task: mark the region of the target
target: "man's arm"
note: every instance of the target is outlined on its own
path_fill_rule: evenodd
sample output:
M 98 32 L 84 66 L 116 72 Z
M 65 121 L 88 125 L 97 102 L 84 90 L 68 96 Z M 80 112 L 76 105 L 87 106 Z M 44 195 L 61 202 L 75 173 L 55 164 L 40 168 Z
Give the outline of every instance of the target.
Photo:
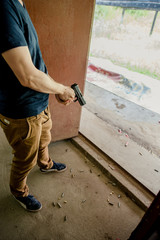
M 2 54 L 3 57 L 16 76 L 20 83 L 25 87 L 27 87 L 40 92 L 52 94 L 58 94 L 60 98 L 64 101 L 70 100 L 74 99 L 75 95 L 73 89 L 70 88 L 54 81 L 50 76 L 37 69 L 32 62 L 31 56 L 27 46 L 24 46 L 20 47 L 14 48 L 3 53 Z

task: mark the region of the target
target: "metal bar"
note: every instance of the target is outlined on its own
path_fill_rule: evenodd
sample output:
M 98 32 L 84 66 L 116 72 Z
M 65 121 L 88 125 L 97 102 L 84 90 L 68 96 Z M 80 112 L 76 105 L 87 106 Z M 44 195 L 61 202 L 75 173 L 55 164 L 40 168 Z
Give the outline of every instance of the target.
M 125 13 L 125 9 L 123 8 L 121 19 L 120 24 L 123 24 L 124 15 Z
M 155 23 L 157 17 L 158 11 L 156 11 L 154 17 L 151 29 L 150 34 L 151 36 L 152 34 Z
M 157 1 L 151 2 L 151 0 L 149 1 L 134 1 L 136 0 L 132 1 L 131 0 L 125 1 L 121 0 L 121 1 L 108 0 L 102 1 L 103 0 L 100 0 L 96 1 L 96 4 L 101 5 L 112 6 L 116 6 L 124 8 L 142 9 L 143 9 L 155 11 L 160 11 L 160 1 Z

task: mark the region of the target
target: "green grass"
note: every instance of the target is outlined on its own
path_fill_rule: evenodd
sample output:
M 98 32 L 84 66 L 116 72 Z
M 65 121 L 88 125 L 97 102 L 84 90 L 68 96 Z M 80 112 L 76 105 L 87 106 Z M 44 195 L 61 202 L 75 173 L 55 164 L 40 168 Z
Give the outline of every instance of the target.
M 137 19 L 143 17 L 147 17 L 149 13 L 149 11 L 145 10 L 138 10 L 132 9 L 128 9 L 124 12 L 128 15 L 133 16 L 133 18 Z
M 114 61 L 110 59 L 113 63 L 118 65 L 122 67 L 124 67 L 131 71 L 137 72 L 143 74 L 152 78 L 154 78 L 158 80 L 160 80 L 160 74 L 153 72 L 152 72 L 146 68 L 143 68 L 139 66 L 140 67 L 133 65 L 132 65 L 129 63 L 125 64 L 118 61 Z
M 119 66 L 122 67 L 123 67 L 131 71 L 140 73 L 141 74 L 148 76 L 155 79 L 160 80 L 160 74 L 153 72 L 152 72 L 146 68 L 141 67 L 139 66 L 140 67 L 133 65 L 132 65 L 128 62 L 129 63 L 124 63 L 117 60 L 112 60 L 114 59 L 106 58 L 109 60 L 114 64 Z M 91 53 L 90 52 L 90 56 L 93 57 L 98 57 L 95 54 Z
M 101 5 L 96 5 L 95 10 L 95 17 L 94 15 L 95 21 L 101 21 L 103 22 L 116 19 L 118 17 L 120 22 L 122 12 L 122 8 L 118 7 L 105 6 Z M 129 70 L 137 72 L 153 78 L 160 80 L 160 75 L 159 73 L 151 72 L 149 69 L 138 66 L 132 65 L 128 62 L 127 64 L 124 64 L 123 61 L 121 62 L 111 59 L 108 60 L 112 61 L 115 64 L 119 65 L 119 66 L 127 68 Z M 127 20 L 129 21 L 133 21 L 142 18 L 149 16 L 150 12 L 145 10 L 138 10 L 130 9 L 126 9 L 125 14 L 125 18 L 129 19 Z M 107 36 L 108 40 L 110 38 L 109 33 Z M 95 54 L 90 53 L 91 57 L 92 56 Z
M 107 20 L 111 20 L 116 17 L 117 13 L 117 10 L 119 14 L 121 11 L 121 9 L 119 8 L 109 7 L 101 5 L 96 5 L 95 10 L 95 14 L 94 16 L 95 20 L 100 20 L 102 19 Z
M 96 5 L 95 10 L 95 20 L 100 20 L 102 19 L 107 20 L 111 20 L 116 17 L 116 16 L 120 14 L 121 16 L 122 12 L 122 8 L 118 7 L 107 6 L 101 5 Z M 149 11 L 143 10 L 127 9 L 126 8 L 125 14 L 129 15 L 135 19 L 141 18 L 142 17 L 146 17 L 149 13 Z

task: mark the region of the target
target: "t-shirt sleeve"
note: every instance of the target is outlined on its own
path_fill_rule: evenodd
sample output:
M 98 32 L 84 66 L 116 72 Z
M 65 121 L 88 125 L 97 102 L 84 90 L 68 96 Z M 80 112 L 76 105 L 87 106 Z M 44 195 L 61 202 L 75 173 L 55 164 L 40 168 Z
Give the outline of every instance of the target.
M 13 7 L 8 4 L 0 4 L 0 27 L 1 31 L 0 38 L 0 54 L 10 49 L 21 46 L 27 46 L 27 42 L 26 42 L 25 38 L 21 25 L 19 17 L 16 11 Z

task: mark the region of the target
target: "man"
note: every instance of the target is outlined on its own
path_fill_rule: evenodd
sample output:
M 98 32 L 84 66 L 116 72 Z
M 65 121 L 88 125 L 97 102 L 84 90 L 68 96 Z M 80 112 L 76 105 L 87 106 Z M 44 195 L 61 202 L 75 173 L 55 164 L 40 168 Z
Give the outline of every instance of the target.
M 10 180 L 10 188 L 13 195 L 23 207 L 30 211 L 39 211 L 42 207 L 41 203 L 33 196 L 29 194 L 29 189 L 26 183 L 28 174 L 37 162 L 41 172 L 49 172 L 53 171 L 60 172 L 66 170 L 66 164 L 56 163 L 50 159 L 48 152 L 48 145 L 51 139 L 50 132 L 52 123 L 48 106 L 48 100 L 49 94 L 55 94 L 58 101 L 65 105 L 69 104 L 74 100 L 75 96 L 73 89 L 58 83 L 49 76 L 40 51 L 37 35 L 33 25 L 24 4 L 21 0 L 0 0 L 0 27 L 1 31 L 0 42 L 0 70 L 1 74 L 0 87 L 0 124 L 3 129 L 9 143 L 12 146 L 14 155 L 11 169 Z

